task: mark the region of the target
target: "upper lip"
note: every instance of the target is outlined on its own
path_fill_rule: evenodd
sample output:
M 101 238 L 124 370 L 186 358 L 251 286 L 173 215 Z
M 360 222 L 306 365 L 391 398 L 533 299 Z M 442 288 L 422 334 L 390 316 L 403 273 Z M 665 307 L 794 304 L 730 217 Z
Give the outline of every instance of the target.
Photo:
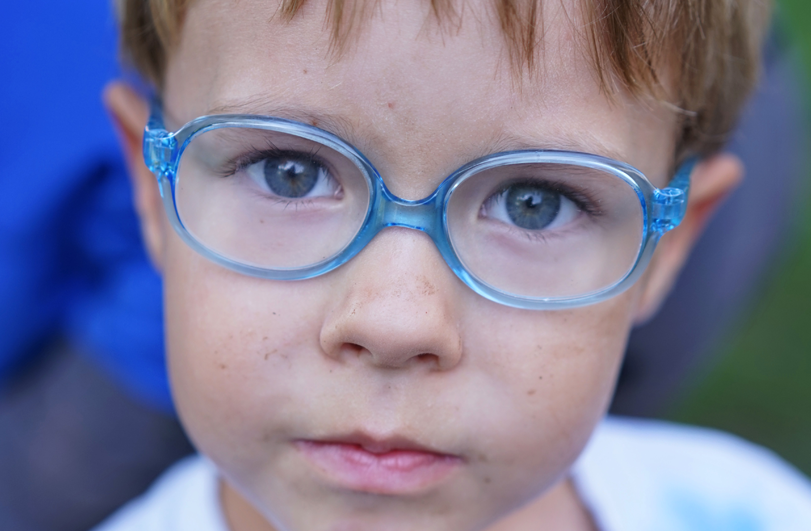
M 315 439 L 310 439 L 310 442 L 325 444 L 339 444 L 356 445 L 371 453 L 378 454 L 383 454 L 394 451 L 413 451 L 430 453 L 447 456 L 452 455 L 432 447 L 421 444 L 409 438 L 397 435 L 383 436 L 375 436 L 362 431 L 354 431 L 346 434 Z

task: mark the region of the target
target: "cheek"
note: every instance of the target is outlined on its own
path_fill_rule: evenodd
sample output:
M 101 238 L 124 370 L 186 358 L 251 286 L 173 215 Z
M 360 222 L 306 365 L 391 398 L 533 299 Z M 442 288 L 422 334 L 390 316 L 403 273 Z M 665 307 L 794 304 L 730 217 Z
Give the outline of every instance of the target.
M 472 329 L 467 337 L 471 345 L 478 345 L 470 353 L 471 363 L 480 363 L 478 391 L 481 402 L 469 410 L 479 439 L 485 443 L 489 459 L 511 468 L 510 478 L 517 490 L 535 495 L 561 476 L 575 459 L 608 406 L 624 351 L 637 295 L 634 289 L 611 300 L 594 306 L 568 311 L 544 312 L 513 312 L 488 318 L 489 325 Z
M 289 391 L 301 379 L 299 372 L 306 368 L 306 360 L 300 359 L 302 352 L 318 352 L 319 297 L 311 282 L 294 283 L 264 281 L 232 272 L 203 259 L 174 237 L 167 247 L 168 265 L 164 272 L 167 350 L 172 391 L 179 414 L 188 433 L 200 450 L 212 456 L 221 455 L 226 448 L 246 448 L 262 439 L 268 427 L 266 420 L 268 410 L 286 410 L 282 404 L 295 394 Z M 297 356 L 296 364 L 291 362 L 294 352 Z M 276 422 L 285 423 L 285 418 L 277 418 Z

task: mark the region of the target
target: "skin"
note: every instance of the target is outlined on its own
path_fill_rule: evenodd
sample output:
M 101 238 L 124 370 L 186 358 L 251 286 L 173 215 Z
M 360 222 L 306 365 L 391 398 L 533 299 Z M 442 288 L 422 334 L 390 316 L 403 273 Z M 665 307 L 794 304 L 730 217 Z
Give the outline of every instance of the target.
M 584 530 L 595 529 L 566 474 L 608 406 L 630 326 L 652 314 L 663 299 L 708 215 L 742 175 L 739 162 L 726 154 L 705 161 L 695 170 L 688 215 L 681 226 L 665 238 L 643 280 L 620 296 L 596 305 L 565 311 L 526 311 L 501 306 L 476 295 L 453 275 L 426 234 L 402 228 L 384 230 L 351 262 L 324 276 L 300 282 L 275 282 L 243 276 L 213 264 L 187 247 L 169 227 L 153 178 L 140 159 L 140 141 L 147 114 L 147 104 L 122 84 L 113 84 L 105 95 L 129 159 L 147 249 L 164 278 L 168 358 L 173 393 L 181 419 L 197 448 L 217 465 L 223 477 L 222 505 L 232 531 L 285 530 Z M 469 2 L 460 26 L 440 27 L 424 3 L 383 2 L 341 56 L 331 55 L 322 2 L 311 2 L 289 23 L 277 18 L 273 2 L 199 0 L 189 10 L 178 46 L 169 58 L 164 98 L 170 128 L 201 115 L 229 111 L 276 115 L 314 123 L 352 142 L 375 164 L 394 193 L 409 200 L 425 197 L 455 168 L 484 154 L 523 147 L 571 149 L 610 156 L 640 168 L 659 187 L 668 181 L 677 118 L 662 108 L 619 94 L 611 101 L 597 84 L 577 30 L 575 2 L 550 3 L 545 10 L 544 54 L 536 72 L 517 74 L 510 67 L 499 28 L 485 3 Z M 462 465 L 441 482 L 409 494 L 386 495 L 337 487 L 295 449 L 297 439 L 329 439 L 355 430 L 380 439 L 397 435 L 461 459 Z

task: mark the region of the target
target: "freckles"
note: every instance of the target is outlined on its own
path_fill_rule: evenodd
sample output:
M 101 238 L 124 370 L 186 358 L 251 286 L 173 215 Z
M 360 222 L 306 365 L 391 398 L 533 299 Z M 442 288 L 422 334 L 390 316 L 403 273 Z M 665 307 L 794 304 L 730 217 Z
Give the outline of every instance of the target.
M 267 397 L 266 388 L 281 379 L 288 379 L 293 366 L 294 353 L 299 354 L 309 342 L 318 347 L 317 335 L 312 332 L 317 322 L 317 298 L 301 292 L 303 285 L 278 284 L 236 274 L 210 263 L 179 242 L 169 241 L 169 266 L 165 272 L 166 322 L 168 362 L 174 395 L 182 416 L 193 420 L 193 424 L 213 422 L 231 423 L 234 416 L 251 409 Z M 307 304 L 291 302 L 306 300 Z
M 525 439 L 543 443 L 552 452 L 566 453 L 577 450 L 607 405 L 624 347 L 630 320 L 630 296 L 620 296 L 615 300 L 589 307 L 557 312 L 503 312 L 488 319 L 488 327 L 471 328 L 465 344 L 476 345 L 475 358 L 487 364 L 485 370 L 492 385 L 507 389 L 512 396 L 510 401 L 517 418 L 532 419 L 522 429 Z

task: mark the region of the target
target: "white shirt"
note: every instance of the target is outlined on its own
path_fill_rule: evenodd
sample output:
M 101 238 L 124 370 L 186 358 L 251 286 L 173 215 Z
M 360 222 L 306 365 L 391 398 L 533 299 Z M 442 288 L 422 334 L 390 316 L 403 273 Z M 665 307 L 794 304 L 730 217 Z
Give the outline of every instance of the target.
M 609 418 L 600 424 L 572 470 L 572 478 L 580 496 L 601 531 L 811 531 L 811 482 L 769 451 L 730 435 L 713 430 L 684 426 L 658 421 Z M 166 472 L 144 495 L 129 503 L 94 531 L 228 531 L 219 503 L 217 470 L 204 458 L 196 456 L 181 461 Z
M 811 482 L 770 451 L 723 432 L 651 420 L 608 418 L 599 427 L 572 470 L 572 476 L 581 498 L 592 514 L 600 531 L 811 531 Z

